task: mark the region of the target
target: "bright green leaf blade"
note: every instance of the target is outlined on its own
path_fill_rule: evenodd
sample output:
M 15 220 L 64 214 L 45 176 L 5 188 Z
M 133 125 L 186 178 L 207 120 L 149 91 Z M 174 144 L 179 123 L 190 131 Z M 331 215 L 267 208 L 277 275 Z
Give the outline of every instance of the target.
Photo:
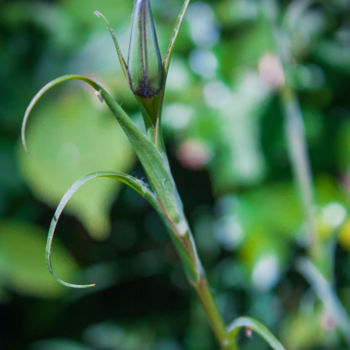
M 64 290 L 61 286 L 56 283 L 48 272 L 45 265 L 45 255 L 44 251 L 45 243 L 45 229 L 25 222 L 13 221 L 5 220 L 7 221 L 0 221 L 0 285 L 15 291 L 20 294 L 45 298 L 58 297 Z M 65 248 L 58 242 L 56 242 L 55 257 L 59 273 L 66 278 L 71 278 L 77 273 L 77 265 L 73 258 Z
M 97 11 L 94 12 L 98 18 L 102 18 L 106 25 L 109 31 L 113 41 L 119 60 L 123 70 L 125 76 L 129 83 L 129 80 L 128 67 L 124 58 L 121 51 L 117 38 L 110 24 L 106 18 L 101 12 Z
M 273 334 L 262 324 L 256 320 L 252 318 L 248 317 L 240 317 L 235 320 L 229 325 L 228 330 L 229 334 L 229 338 L 235 338 L 240 328 L 245 327 L 253 330 L 257 333 L 275 350 L 285 350 L 285 349 Z
M 134 155 L 129 143 L 120 127 L 115 122 L 106 109 L 94 96 L 90 96 L 84 92 L 68 87 L 59 92 L 54 99 L 44 100 L 36 111 L 35 116 L 30 124 L 28 136 L 30 141 L 31 156 L 27 155 L 23 150 L 19 149 L 18 157 L 21 173 L 35 196 L 53 208 L 55 208 L 65 192 L 75 180 L 86 174 L 100 170 L 122 171 L 127 172 L 131 167 L 134 161 Z M 106 236 L 110 229 L 109 213 L 120 187 L 118 183 L 103 180 L 86 185 L 70 202 L 67 211 L 79 219 L 92 237 L 100 239 Z
M 83 285 L 68 283 L 59 278 L 53 269 L 51 261 L 51 253 L 53 240 L 56 227 L 63 210 L 71 198 L 78 190 L 81 187 L 89 181 L 98 178 L 112 178 L 122 182 L 132 188 L 150 202 L 150 204 L 156 208 L 158 207 L 157 201 L 154 195 L 147 187 L 145 183 L 127 174 L 110 172 L 99 172 L 90 174 L 81 178 L 74 183 L 64 195 L 56 210 L 50 225 L 50 227 L 47 239 L 46 252 L 46 257 L 49 270 L 55 279 L 64 286 L 75 288 L 86 288 L 95 286 L 95 284 L 89 284 Z
M 157 194 L 159 202 L 161 203 L 164 210 L 175 223 L 182 219 L 182 214 L 177 211 L 182 207 L 177 196 L 176 186 L 169 170 L 169 164 L 166 156 L 160 152 L 152 142 L 137 128 L 117 102 L 104 90 L 100 90 L 102 98 L 104 99 L 110 110 L 114 115 L 127 136 L 143 167 L 149 180 L 153 191 Z
M 171 57 L 177 37 L 178 37 L 179 31 L 189 4 L 190 0 L 185 0 L 180 12 L 173 30 L 170 42 L 167 51 L 164 61 L 164 68 L 165 72 L 167 72 L 169 67 Z

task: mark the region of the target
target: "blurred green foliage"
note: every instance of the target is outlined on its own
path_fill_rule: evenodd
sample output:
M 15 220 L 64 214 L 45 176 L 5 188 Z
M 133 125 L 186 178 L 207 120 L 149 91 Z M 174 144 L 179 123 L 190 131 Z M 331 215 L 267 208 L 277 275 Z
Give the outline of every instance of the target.
M 77 178 L 91 171 L 130 171 L 139 178 L 144 176 L 116 122 L 92 92 L 78 84 L 68 84 L 48 94 L 35 109 L 28 130 L 29 156 L 19 146 L 20 123 L 28 101 L 43 84 L 61 74 L 72 73 L 85 74 L 104 82 L 138 124 L 141 120 L 139 110 L 123 76 L 104 24 L 93 15 L 94 9 L 104 13 L 115 29 L 126 55 L 132 0 L 1 0 L 0 5 L 0 321 L 0 349 L 60 350 L 215 349 L 215 344 L 200 306 L 187 285 L 179 262 L 160 221 L 144 200 L 125 188 L 118 188 L 113 181 L 99 180 L 78 192 L 59 225 L 53 260 L 61 276 L 73 281 L 98 282 L 95 290 L 83 291 L 63 289 L 53 280 L 46 268 L 44 257 L 45 234 L 53 211 L 61 196 Z M 322 0 L 305 5 L 306 1 L 278 1 L 275 9 L 272 1 L 234 0 L 203 1 L 192 2 L 175 49 L 170 71 L 163 120 L 173 170 L 209 278 L 226 321 L 243 314 L 255 317 L 272 329 L 288 349 L 347 349 L 346 341 L 315 292 L 295 268 L 295 261 L 306 254 L 305 218 L 288 157 L 282 110 L 278 95 L 259 74 L 259 64 L 266 54 L 276 53 L 276 43 L 267 14 L 276 11 L 279 25 L 291 41 L 292 61 L 287 73 L 301 103 L 314 178 L 318 225 L 324 253 L 323 265 L 346 311 L 350 312 L 350 228 L 349 207 L 350 175 L 350 103 L 348 92 L 350 77 L 350 6 L 347 0 Z M 163 53 L 181 4 L 181 0 L 151 0 Z M 241 332 L 242 350 L 268 348 L 255 334 L 250 340 Z M 283 51 L 285 40 L 278 44 Z
M 44 297 L 55 297 L 64 290 L 61 286 L 54 282 L 46 272 L 46 268 L 42 262 L 44 258 L 45 250 L 45 243 L 43 239 L 45 232 L 42 228 L 35 227 L 28 223 L 22 223 L 18 221 L 5 221 L 0 223 L 0 230 L 1 234 L 0 241 L 1 245 L 0 272 L 1 284 L 4 289 L 7 285 L 11 290 L 20 294 Z M 58 267 L 65 276 L 70 277 L 76 270 L 76 264 L 67 251 L 61 246 L 57 244 L 55 255 Z M 22 260 L 25 256 L 25 262 Z

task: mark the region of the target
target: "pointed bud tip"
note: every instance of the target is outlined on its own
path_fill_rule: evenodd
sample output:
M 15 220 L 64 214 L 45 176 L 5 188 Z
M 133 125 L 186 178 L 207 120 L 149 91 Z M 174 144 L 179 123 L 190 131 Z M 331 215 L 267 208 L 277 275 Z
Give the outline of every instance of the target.
M 149 0 L 135 0 L 129 49 L 128 63 L 129 73 L 129 80 L 131 88 L 135 95 L 145 98 L 151 98 L 156 96 L 161 90 L 163 82 L 163 68 L 157 36 L 153 20 L 151 8 Z
M 135 6 L 143 5 L 148 1 L 150 0 L 135 0 Z
M 94 10 L 94 13 L 98 19 L 99 18 L 101 17 L 101 13 L 100 12 L 96 10 L 95 12 Z

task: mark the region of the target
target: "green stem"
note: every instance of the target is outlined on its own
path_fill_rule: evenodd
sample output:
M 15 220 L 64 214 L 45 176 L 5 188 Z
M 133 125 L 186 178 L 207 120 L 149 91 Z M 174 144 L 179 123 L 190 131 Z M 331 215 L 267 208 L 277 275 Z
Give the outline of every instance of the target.
M 311 234 L 310 255 L 315 258 L 318 256 L 319 250 L 319 239 L 317 231 L 317 223 L 315 213 L 312 176 L 306 140 L 302 115 L 299 103 L 294 91 L 287 83 L 284 86 L 280 88 L 280 95 L 284 111 L 286 132 L 288 143 L 288 148 L 292 165 L 299 189 L 306 216 L 307 217 L 308 229 Z
M 228 343 L 228 334 L 223 320 L 221 315 L 218 310 L 217 306 L 211 293 L 210 290 L 207 279 L 203 276 L 202 276 L 198 283 L 194 287 L 200 299 L 204 309 L 207 315 L 212 329 L 222 349 L 232 350 L 236 350 L 237 348 L 236 342 Z
M 288 149 L 291 162 L 295 175 L 306 217 L 309 232 L 311 236 L 311 241 L 309 247 L 309 253 L 314 259 L 318 259 L 320 252 L 320 241 L 318 235 L 313 190 L 313 181 L 306 139 L 302 114 L 299 102 L 296 94 L 291 84 L 292 79 L 289 68 L 292 64 L 292 56 L 290 50 L 290 42 L 289 33 L 278 25 L 276 17 L 269 14 L 268 18 L 271 28 L 271 32 L 276 44 L 276 50 L 282 65 L 285 76 L 285 83 L 280 87 L 279 91 L 282 107 L 284 111 L 286 133 L 288 141 Z M 273 7 L 278 8 L 278 1 L 272 0 Z
M 192 234 L 185 216 L 183 212 L 183 208 L 182 203 L 177 191 L 170 169 L 168 169 L 168 174 L 169 182 L 173 184 L 173 198 L 168 198 L 168 206 L 171 202 L 173 207 L 171 213 L 176 213 L 176 217 L 173 218 L 165 209 L 161 202 L 158 209 L 159 213 L 166 225 L 173 243 L 182 261 L 187 278 L 190 284 L 197 293 L 205 311 L 214 334 L 222 350 L 237 350 L 235 339 L 229 341 L 228 332 L 222 317 L 218 309 L 212 294 L 202 266 Z

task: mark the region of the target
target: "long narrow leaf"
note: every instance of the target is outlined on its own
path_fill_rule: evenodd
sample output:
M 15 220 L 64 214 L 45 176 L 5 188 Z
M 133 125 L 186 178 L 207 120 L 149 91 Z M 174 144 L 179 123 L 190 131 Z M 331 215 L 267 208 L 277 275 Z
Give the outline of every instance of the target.
M 177 37 L 178 37 L 179 31 L 182 23 L 189 4 L 191 0 L 185 0 L 178 17 L 173 30 L 171 38 L 166 55 L 164 61 L 164 66 L 165 72 L 167 72 L 169 67 L 171 57 Z
M 240 317 L 235 320 L 229 325 L 228 330 L 229 334 L 229 338 L 235 338 L 240 328 L 245 327 L 255 331 L 257 333 L 275 350 L 285 350 L 285 349 L 273 334 L 262 324 L 256 320 L 252 318 L 248 317 Z
M 110 24 L 107 19 L 101 12 L 97 11 L 94 12 L 94 13 L 98 18 L 102 18 L 106 25 L 109 31 L 113 41 L 119 60 L 123 70 L 125 76 L 129 83 L 129 81 L 128 66 L 122 54 L 117 38 Z
M 76 181 L 65 194 L 61 200 L 56 210 L 50 225 L 47 239 L 46 250 L 46 257 L 49 270 L 56 280 L 63 285 L 74 288 L 86 288 L 95 286 L 95 284 L 88 284 L 82 285 L 69 283 L 64 281 L 57 276 L 52 266 L 51 259 L 52 244 L 57 223 L 63 211 L 70 199 L 78 190 L 81 187 L 87 182 L 96 178 L 111 178 L 122 182 L 132 188 L 141 195 L 148 200 L 150 204 L 158 210 L 158 206 L 157 201 L 153 193 L 149 190 L 144 182 L 129 175 L 123 173 L 109 172 L 96 172 L 83 177 Z
M 159 199 L 163 206 L 170 216 L 172 220 L 176 221 L 176 217 L 180 214 L 171 211 L 174 207 L 174 201 L 175 185 L 169 173 L 167 160 L 161 154 L 153 143 L 140 131 L 121 107 L 114 99 L 101 85 L 89 78 L 79 75 L 64 75 L 53 80 L 44 86 L 34 97 L 27 108 L 23 119 L 21 132 L 22 140 L 25 149 L 28 150 L 25 136 L 28 119 L 33 108 L 43 95 L 53 87 L 63 82 L 73 80 L 80 80 L 85 82 L 94 88 L 100 98 L 105 101 L 110 110 L 116 118 L 129 140 L 132 146 L 143 166 L 146 172 L 153 190 L 159 197 Z
M 127 136 L 141 163 L 147 175 L 153 191 L 157 194 L 159 200 L 170 217 L 176 224 L 179 219 L 180 213 L 173 211 L 179 209 L 178 200 L 176 193 L 175 184 L 170 174 L 167 158 L 163 156 L 153 143 L 134 125 L 119 104 L 105 91 L 101 89 L 101 96 L 105 101 L 109 108 L 116 118 Z

